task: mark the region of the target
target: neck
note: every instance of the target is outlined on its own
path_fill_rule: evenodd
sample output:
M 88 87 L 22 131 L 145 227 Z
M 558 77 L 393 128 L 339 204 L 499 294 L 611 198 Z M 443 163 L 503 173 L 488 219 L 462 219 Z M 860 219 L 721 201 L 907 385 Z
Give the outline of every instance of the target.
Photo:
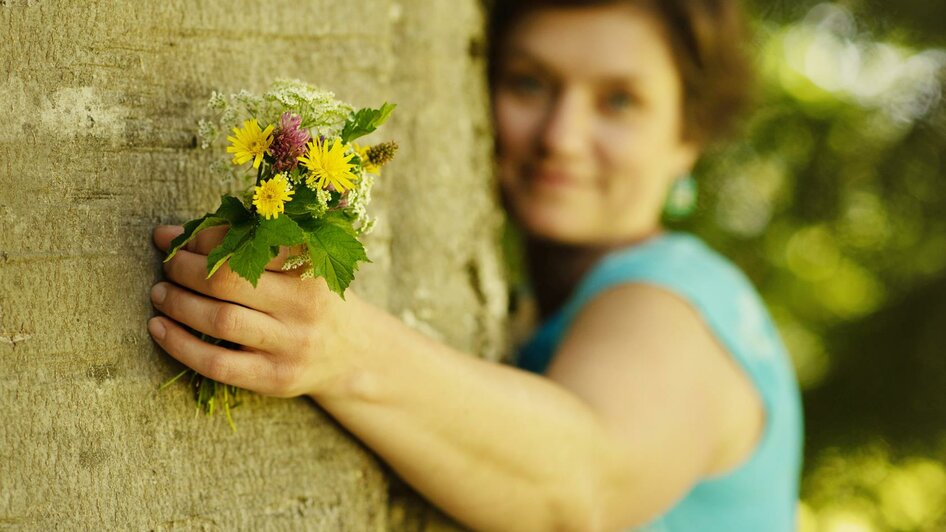
M 656 226 L 654 229 L 628 239 L 599 244 L 566 244 L 529 236 L 525 241 L 527 268 L 532 283 L 540 320 L 545 320 L 557 311 L 571 295 L 579 283 L 595 264 L 607 254 L 615 250 L 639 245 L 662 232 L 662 228 Z

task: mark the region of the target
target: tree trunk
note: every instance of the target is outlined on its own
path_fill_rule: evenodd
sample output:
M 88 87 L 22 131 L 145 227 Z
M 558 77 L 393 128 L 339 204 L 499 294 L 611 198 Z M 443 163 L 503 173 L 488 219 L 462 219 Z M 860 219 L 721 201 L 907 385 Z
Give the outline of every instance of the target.
M 372 264 L 364 265 L 353 289 L 417 326 L 466 351 L 495 359 L 501 350 L 505 290 L 498 265 L 497 210 L 491 183 L 489 131 L 481 48 L 483 21 L 477 0 L 249 1 L 218 2 L 185 0 L 154 2 L 0 0 L 0 60 L 4 74 L 0 81 L 0 421 L 0 528 L 185 529 L 425 530 L 450 526 L 387 472 L 377 459 L 307 399 L 281 400 L 252 396 L 233 412 L 239 432 L 232 433 L 222 417 L 195 416 L 195 403 L 184 383 L 157 393 L 157 386 L 183 368 L 150 340 L 145 323 L 153 313 L 148 290 L 162 276 L 160 252 L 151 244 L 151 230 L 157 223 L 180 223 L 215 208 L 221 193 L 235 191 L 210 173 L 207 163 L 221 156 L 195 147 L 196 120 L 212 90 L 261 92 L 276 77 L 298 78 L 334 91 L 338 97 L 357 105 L 399 104 L 391 120 L 374 138 L 398 140 L 402 150 L 378 182 L 372 207 L 380 222 L 367 243 Z

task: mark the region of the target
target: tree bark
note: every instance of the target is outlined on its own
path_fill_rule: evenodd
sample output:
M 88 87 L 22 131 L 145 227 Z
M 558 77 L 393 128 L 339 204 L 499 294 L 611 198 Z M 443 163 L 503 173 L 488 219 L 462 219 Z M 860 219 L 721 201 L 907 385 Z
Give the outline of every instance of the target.
M 261 92 L 276 77 L 298 78 L 334 91 L 338 97 L 357 105 L 399 104 L 390 122 L 372 138 L 397 140 L 402 149 L 376 185 L 373 210 L 380 220 L 367 245 L 372 264 L 363 266 L 353 289 L 418 327 L 466 351 L 497 360 L 502 349 L 505 293 L 497 249 L 498 214 L 490 168 L 490 139 L 481 42 L 484 20 L 477 0 L 249 1 L 172 0 L 159 2 L 0 0 L 0 111 L 0 492 L 0 528 L 169 530 L 184 529 L 428 530 L 453 527 L 390 475 L 377 459 L 307 399 L 281 400 L 251 396 L 233 413 L 239 431 L 233 434 L 222 417 L 197 416 L 189 390 L 182 383 L 157 393 L 157 386 L 183 368 L 151 341 L 146 329 L 150 286 L 162 277 L 161 254 L 151 243 L 151 230 L 157 223 L 180 223 L 215 208 L 222 193 L 234 191 L 233 184 L 219 182 L 207 165 L 220 155 L 196 147 L 196 123 L 212 90 Z

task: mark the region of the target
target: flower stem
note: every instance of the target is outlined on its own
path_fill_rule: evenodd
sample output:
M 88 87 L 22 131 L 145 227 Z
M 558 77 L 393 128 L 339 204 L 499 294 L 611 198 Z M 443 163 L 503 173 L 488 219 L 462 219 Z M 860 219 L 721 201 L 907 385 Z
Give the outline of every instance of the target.
M 185 369 L 161 385 L 158 390 L 160 391 L 166 388 L 186 374 L 190 373 L 189 385 L 192 389 L 196 403 L 195 416 L 199 415 L 201 411 L 211 418 L 217 409 L 218 405 L 222 405 L 227 422 L 233 431 L 237 430 L 231 413 L 232 409 L 240 405 L 239 396 L 240 388 L 222 383 L 206 377 L 191 369 Z M 237 345 L 227 341 L 215 338 L 187 327 L 191 333 L 198 334 L 202 341 L 229 348 L 238 347 Z

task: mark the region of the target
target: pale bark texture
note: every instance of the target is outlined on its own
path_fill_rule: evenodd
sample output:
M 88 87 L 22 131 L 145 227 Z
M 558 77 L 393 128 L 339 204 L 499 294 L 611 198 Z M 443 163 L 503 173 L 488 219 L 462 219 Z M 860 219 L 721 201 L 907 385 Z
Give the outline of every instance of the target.
M 298 78 L 323 87 L 355 105 L 399 104 L 390 122 L 370 139 L 399 141 L 401 151 L 379 180 L 372 207 L 380 222 L 367 241 L 372 264 L 363 267 L 353 289 L 417 327 L 474 355 L 497 359 L 502 351 L 505 292 L 497 249 L 498 212 L 491 175 L 489 126 L 481 48 L 483 16 L 477 0 L 219 1 L 172 0 L 156 2 L 0 0 L 0 373 L 0 529 L 167 530 L 427 530 L 452 527 L 386 471 L 383 464 L 310 401 L 251 397 L 234 411 L 238 432 L 232 433 L 222 417 L 195 416 L 195 403 L 183 383 L 157 393 L 157 386 L 183 368 L 150 340 L 145 322 L 154 313 L 147 293 L 162 274 L 160 252 L 151 244 L 151 230 L 157 223 L 180 223 L 212 209 L 234 185 L 218 181 L 207 166 L 217 156 L 196 146 L 196 123 L 212 90 L 261 92 L 277 77 Z

